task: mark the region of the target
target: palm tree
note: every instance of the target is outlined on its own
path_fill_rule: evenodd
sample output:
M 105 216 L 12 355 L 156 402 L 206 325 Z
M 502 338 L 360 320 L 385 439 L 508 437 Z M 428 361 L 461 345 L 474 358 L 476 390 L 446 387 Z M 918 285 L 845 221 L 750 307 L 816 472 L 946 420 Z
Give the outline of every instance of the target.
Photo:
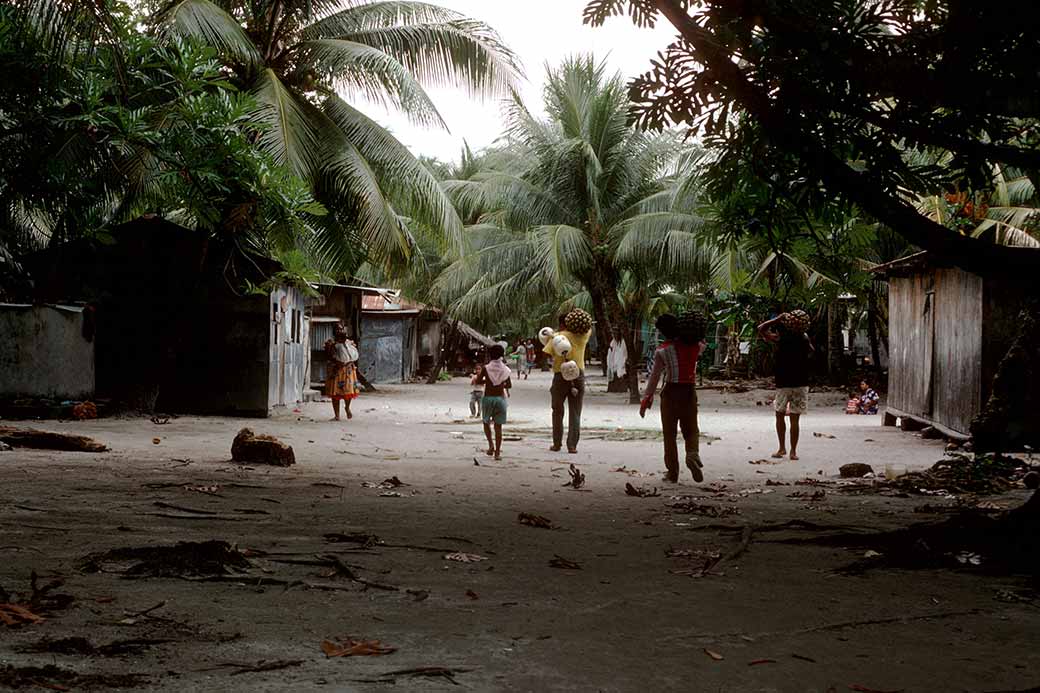
M 407 258 L 416 243 L 409 229 L 417 225 L 435 234 L 446 248 L 459 248 L 462 226 L 456 212 L 430 172 L 388 131 L 350 102 L 355 97 L 397 108 L 417 124 L 436 126 L 445 125 L 424 88 L 431 85 L 461 85 L 480 98 L 506 92 L 520 73 L 515 57 L 489 26 L 438 6 L 406 0 L 164 0 L 154 7 L 153 22 L 160 35 L 201 38 L 219 50 L 239 88 L 249 91 L 260 105 L 255 115 L 265 126 L 258 144 L 279 162 L 310 183 L 319 199 L 331 212 L 321 246 L 327 258 L 355 256 L 343 246 L 345 226 L 361 239 L 371 260 L 382 263 Z
M 482 170 L 444 184 L 461 216 L 472 221 L 466 232 L 467 253 L 438 276 L 437 289 L 463 319 L 481 321 L 507 315 L 523 305 L 553 300 L 588 306 L 594 315 L 601 356 L 612 339 L 625 342 L 629 356 L 628 385 L 631 401 L 638 402 L 638 326 L 653 292 L 670 280 L 686 286 L 710 272 L 709 254 L 698 238 L 703 222 L 692 210 L 693 195 L 669 190 L 669 180 L 683 160 L 683 143 L 672 133 L 649 135 L 628 125 L 628 95 L 620 75 L 608 76 L 605 65 L 587 55 L 566 59 L 559 69 L 549 71 L 544 97 L 548 120 L 536 119 L 515 94 L 507 108 L 506 149 L 495 152 Z

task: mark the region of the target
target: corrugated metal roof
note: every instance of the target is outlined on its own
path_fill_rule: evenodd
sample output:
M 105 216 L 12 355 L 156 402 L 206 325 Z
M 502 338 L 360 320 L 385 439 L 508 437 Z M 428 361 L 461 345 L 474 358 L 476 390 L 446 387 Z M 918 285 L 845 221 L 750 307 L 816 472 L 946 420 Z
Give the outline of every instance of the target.
M 927 251 L 921 251 L 905 257 L 875 266 L 869 271 L 875 274 L 881 274 L 885 275 L 917 269 L 927 266 L 931 261 L 931 257 Z
M 342 288 L 344 289 L 360 291 L 369 294 L 381 294 L 387 291 L 387 289 L 366 286 L 352 285 L 332 283 L 319 282 L 312 285 L 318 287 Z

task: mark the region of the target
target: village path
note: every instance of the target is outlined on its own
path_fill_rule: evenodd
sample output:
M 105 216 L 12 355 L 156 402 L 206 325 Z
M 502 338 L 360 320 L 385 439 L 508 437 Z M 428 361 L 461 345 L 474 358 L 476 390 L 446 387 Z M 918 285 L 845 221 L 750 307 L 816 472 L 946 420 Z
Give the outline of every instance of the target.
M 862 557 L 860 550 L 776 543 L 808 535 L 803 531 L 754 533 L 746 552 L 703 577 L 691 577 L 705 551 L 731 552 L 742 535 L 708 525 L 763 526 L 790 521 L 886 530 L 926 519 L 912 510 L 930 499 L 840 494 L 830 485 L 824 498 L 789 497 L 818 488 L 792 485 L 805 477 L 833 482 L 842 463 L 863 462 L 898 472 L 929 466 L 943 455 L 942 444 L 881 426 L 879 417 L 844 416 L 842 393 L 815 393 L 803 425 L 802 461 L 749 465 L 770 455 L 775 445 L 768 391 L 700 393 L 706 483 L 664 486 L 656 409 L 645 420 L 594 377 L 585 407 L 585 435 L 578 455 L 549 453 L 548 373 L 517 383 L 510 406 L 503 462 L 485 457 L 480 426 L 468 419 L 468 381 L 383 387 L 355 402 L 355 420 L 333 424 L 328 403 L 310 403 L 267 420 L 181 417 L 161 426 L 140 418 L 40 424 L 42 428 L 92 435 L 113 448 L 103 455 L 25 451 L 0 453 L 0 587 L 23 589 L 30 571 L 63 576 L 77 603 L 34 626 L 0 630 L 0 673 L 5 665 L 56 665 L 72 672 L 141 674 L 140 689 L 168 691 L 385 691 L 385 672 L 431 666 L 451 668 L 459 685 L 479 691 L 989 691 L 1022 690 L 1040 683 L 1040 611 L 1017 580 L 950 572 L 876 570 L 853 576 L 835 572 Z M 80 570 L 83 555 L 114 548 L 214 539 L 257 551 L 251 578 L 214 583 L 165 578 L 132 579 Z M 228 462 L 231 439 L 243 425 L 293 444 L 298 464 L 288 469 L 240 466 Z M 27 644 L 71 636 L 87 637 L 96 645 L 127 639 L 170 640 L 121 657 L 24 653 Z M 318 647 L 323 639 L 349 636 L 380 640 L 398 651 L 383 657 L 326 658 Z M 330 576 L 312 562 L 316 555 L 335 554 L 363 579 L 400 589 L 387 592 Z M 404 690 L 449 690 L 449 679 L 398 675 Z M 721 519 L 686 514 L 668 504 L 690 501 L 719 510 Z M 297 661 L 283 670 L 237 674 L 234 665 Z M 329 542 L 330 533 L 377 535 L 378 545 Z M 557 529 L 538 529 L 517 523 L 519 512 L 546 516 Z M 587 475 L 584 489 L 564 488 L 572 461 Z M 626 497 L 624 483 L 661 490 L 659 498 Z M 467 564 L 444 559 L 450 551 L 481 555 L 487 560 Z M 394 475 L 407 485 L 388 490 L 376 485 Z M 579 564 L 580 570 L 550 566 L 555 557 Z M 184 487 L 219 487 L 217 496 Z M 144 616 L 132 615 L 161 602 L 165 605 Z M 1023 491 L 997 501 L 1020 503 Z

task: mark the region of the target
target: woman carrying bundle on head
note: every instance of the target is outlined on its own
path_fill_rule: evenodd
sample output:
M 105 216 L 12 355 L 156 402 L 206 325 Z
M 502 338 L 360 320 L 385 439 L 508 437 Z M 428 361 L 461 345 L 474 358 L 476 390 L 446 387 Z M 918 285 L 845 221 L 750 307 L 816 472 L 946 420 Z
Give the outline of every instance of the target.
M 679 474 L 677 436 L 680 429 L 685 443 L 685 462 L 696 482 L 703 481 L 702 465 L 699 453 L 699 437 L 696 374 L 697 361 L 705 346 L 704 340 L 706 321 L 700 313 L 690 311 L 678 317 L 670 314 L 661 315 L 655 323 L 665 340 L 656 350 L 651 372 L 640 407 L 640 416 L 644 417 L 647 410 L 652 406 L 658 381 L 663 380 L 665 384 L 661 394 L 661 416 L 667 481 L 677 483 Z
M 358 391 L 356 365 L 359 355 L 358 350 L 354 342 L 348 339 L 347 332 L 340 326 L 334 331 L 334 341 L 330 340 L 326 342 L 325 347 L 329 365 L 324 394 L 331 398 L 334 412 L 334 420 L 340 420 L 340 402 L 343 401 L 347 420 L 352 418 L 351 407 L 351 400 L 358 397 Z

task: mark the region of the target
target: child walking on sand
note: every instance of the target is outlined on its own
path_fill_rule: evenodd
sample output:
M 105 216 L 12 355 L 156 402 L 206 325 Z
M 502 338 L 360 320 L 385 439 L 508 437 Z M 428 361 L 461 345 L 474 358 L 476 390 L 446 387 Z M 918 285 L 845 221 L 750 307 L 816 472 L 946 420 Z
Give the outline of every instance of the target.
M 661 315 L 656 322 L 656 327 L 665 340 L 655 351 L 652 369 L 640 407 L 640 416 L 644 417 L 646 412 L 652 405 L 658 381 L 663 379 L 665 384 L 661 394 L 661 416 L 667 481 L 677 484 L 679 472 L 677 437 L 681 429 L 685 446 L 685 462 L 695 482 L 704 481 L 699 450 L 698 407 L 696 389 L 696 375 L 697 359 L 704 349 L 702 319 L 692 311 L 681 319 L 671 314 Z
M 479 364 L 475 365 L 471 377 L 471 394 L 469 403 L 470 415 L 471 418 L 479 418 L 481 415 L 481 401 L 483 397 L 483 388 L 479 385 L 477 381 L 481 371 L 481 367 Z
M 502 427 L 506 423 L 508 406 L 507 402 L 508 392 L 511 387 L 511 370 L 503 360 L 504 350 L 502 346 L 496 344 L 489 348 L 489 362 L 481 368 L 474 382 L 484 386 L 483 397 L 481 405 L 484 431 L 488 442 L 487 454 L 497 460 L 501 460 Z M 492 423 L 494 427 L 494 439 L 492 439 Z

